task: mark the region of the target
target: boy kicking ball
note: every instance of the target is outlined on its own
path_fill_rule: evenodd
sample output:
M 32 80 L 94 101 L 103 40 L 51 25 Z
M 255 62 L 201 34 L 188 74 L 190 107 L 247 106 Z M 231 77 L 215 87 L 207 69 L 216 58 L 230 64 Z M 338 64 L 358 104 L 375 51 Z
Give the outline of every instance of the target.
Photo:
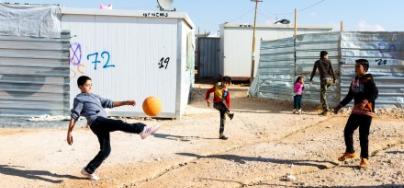
M 219 135 L 219 139 L 226 140 L 228 139 L 228 137 L 224 135 L 224 131 L 226 115 L 231 119 L 233 119 L 234 115 L 234 113 L 230 112 L 230 93 L 228 90 L 229 85 L 230 87 L 231 82 L 231 78 L 226 76 L 222 78 L 222 82 L 217 82 L 213 87 L 206 91 L 205 98 L 208 106 L 210 106 L 210 100 L 209 102 L 210 94 L 214 93 L 213 101 L 214 103 L 213 107 L 220 112 L 220 124 Z
M 107 118 L 107 114 L 104 108 L 113 108 L 128 105 L 133 106 L 136 104 L 134 100 L 122 101 L 113 101 L 101 97 L 95 94 L 91 93 L 92 87 L 92 81 L 90 77 L 86 76 L 82 76 L 78 78 L 77 83 L 81 93 L 76 96 L 74 100 L 73 108 L 71 111 L 71 118 L 67 134 L 67 143 L 72 146 L 73 140 L 72 132 L 75 125 L 80 116 L 86 117 L 87 123 L 92 131 L 97 137 L 100 145 L 100 151 L 80 172 L 89 179 L 94 180 L 98 180 L 99 178 L 95 173 L 96 170 L 109 155 L 111 151 L 110 140 L 110 132 L 116 131 L 120 131 L 139 134 L 142 139 L 143 139 L 155 133 L 159 128 L 159 126 L 151 127 L 141 123 L 134 123 L 132 124 L 126 123 L 120 120 L 115 120 Z

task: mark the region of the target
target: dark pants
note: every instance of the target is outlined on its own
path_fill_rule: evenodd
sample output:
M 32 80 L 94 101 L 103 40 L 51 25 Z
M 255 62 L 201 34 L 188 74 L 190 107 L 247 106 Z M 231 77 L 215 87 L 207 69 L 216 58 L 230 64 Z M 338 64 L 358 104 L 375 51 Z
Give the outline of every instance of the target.
M 327 100 L 327 92 L 328 88 L 332 85 L 332 81 L 329 79 L 322 79 L 320 83 L 320 101 L 324 112 L 325 111 L 329 111 L 329 108 Z
M 295 95 L 294 98 L 294 109 L 301 109 L 302 107 L 301 103 L 302 99 L 302 95 Z
M 120 120 L 115 120 L 102 117 L 98 117 L 97 119 L 93 121 L 90 127 L 93 133 L 97 136 L 100 146 L 100 150 L 98 154 L 93 158 L 85 168 L 86 171 L 91 174 L 95 172 L 95 171 L 109 155 L 111 151 L 110 140 L 110 132 L 117 131 L 121 131 L 129 133 L 141 133 L 143 130 L 145 125 L 141 123 L 136 123 L 132 124 L 126 123 Z
M 369 156 L 368 142 L 369 143 L 368 139 L 372 117 L 364 115 L 361 115 L 351 114 L 344 130 L 344 135 L 346 147 L 346 152 L 350 153 L 354 153 L 355 152 L 353 144 L 353 134 L 355 130 L 359 127 L 359 135 L 361 151 L 361 157 L 364 158 L 368 158 Z
M 218 110 L 220 113 L 220 127 L 219 131 L 220 135 L 223 135 L 224 131 L 225 122 L 226 118 L 226 113 L 228 116 L 230 112 L 226 105 L 222 102 L 218 102 L 220 103 L 214 103 L 214 108 Z

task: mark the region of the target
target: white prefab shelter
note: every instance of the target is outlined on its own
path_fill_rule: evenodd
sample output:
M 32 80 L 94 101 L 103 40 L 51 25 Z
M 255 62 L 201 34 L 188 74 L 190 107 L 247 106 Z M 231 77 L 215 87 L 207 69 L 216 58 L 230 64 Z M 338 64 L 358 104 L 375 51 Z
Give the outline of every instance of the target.
M 222 25 L 220 29 L 221 41 L 221 69 L 222 75 L 226 75 L 238 80 L 245 80 L 249 79 L 251 74 L 252 46 L 252 41 L 253 29 L 252 25 L 239 24 L 233 23 L 227 23 Z M 283 38 L 292 37 L 294 33 L 294 29 L 293 25 L 268 24 L 266 25 L 257 25 L 256 30 L 256 38 L 255 69 L 255 73 L 257 72 L 260 52 L 260 40 L 274 40 Z M 332 30 L 332 27 L 315 27 L 299 26 L 298 30 L 298 34 L 312 33 L 327 32 Z
M 109 110 L 111 116 L 144 116 L 141 105 L 144 99 L 149 96 L 155 96 L 161 99 L 163 107 L 160 117 L 179 118 L 187 105 L 191 86 L 193 82 L 194 50 L 194 25 L 186 13 L 170 12 L 160 12 L 109 10 L 75 9 L 62 8 L 62 29 L 70 31 L 71 35 L 70 62 L 71 73 L 70 78 L 71 104 L 73 99 L 79 92 L 76 81 L 80 75 L 89 75 L 93 81 L 93 92 L 101 96 L 115 100 L 135 99 L 137 103 L 136 107 L 122 107 Z

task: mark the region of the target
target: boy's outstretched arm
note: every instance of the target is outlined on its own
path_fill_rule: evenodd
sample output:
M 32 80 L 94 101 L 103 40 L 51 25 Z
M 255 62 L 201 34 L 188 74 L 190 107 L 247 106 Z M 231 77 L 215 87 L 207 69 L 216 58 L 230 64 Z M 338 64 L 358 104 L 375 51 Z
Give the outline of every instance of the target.
M 72 132 L 75 126 L 76 122 L 76 120 L 72 118 L 71 117 L 71 121 L 70 119 L 67 135 L 67 139 L 66 139 L 68 144 L 71 145 L 73 144 L 73 139 Z
M 73 106 L 73 107 L 71 111 L 71 121 L 70 119 L 67 135 L 67 143 L 70 145 L 74 144 L 73 143 L 73 139 L 72 132 L 76 123 L 78 120 L 82 111 L 83 107 L 83 103 L 76 99 L 74 99 Z
M 135 106 L 136 104 L 135 100 L 128 100 L 126 101 L 114 101 L 113 103 L 113 107 L 118 107 L 128 105 Z

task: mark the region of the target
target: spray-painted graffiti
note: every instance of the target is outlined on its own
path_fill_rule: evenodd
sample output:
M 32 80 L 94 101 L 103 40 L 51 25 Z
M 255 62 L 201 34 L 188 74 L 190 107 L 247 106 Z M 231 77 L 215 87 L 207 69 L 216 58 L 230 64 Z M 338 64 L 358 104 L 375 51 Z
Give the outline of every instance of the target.
M 162 57 L 159 62 L 158 65 L 160 70 L 161 69 L 163 68 L 166 69 L 168 68 L 168 65 L 170 61 L 170 57 Z
M 387 62 L 386 58 L 395 58 L 390 56 L 392 56 L 391 52 L 396 52 L 397 50 L 397 48 L 395 44 L 388 43 L 384 42 L 380 42 L 379 44 L 378 42 L 378 49 L 381 54 L 382 58 L 378 59 L 375 60 L 375 61 L 379 66 L 383 65 L 387 65 L 388 61 Z M 385 54 L 388 53 L 390 54 Z
M 70 49 L 70 50 L 69 64 L 72 66 L 70 70 L 71 74 L 71 77 L 77 77 L 80 75 L 86 74 L 85 73 L 86 65 L 81 63 L 82 61 L 82 51 L 81 44 L 79 43 L 72 43 Z
M 115 67 L 115 65 L 111 63 L 111 53 L 108 51 L 101 51 L 101 53 L 97 52 L 89 53 L 86 55 L 87 59 L 83 59 L 84 54 L 82 46 L 80 43 L 72 43 L 70 48 L 70 52 L 69 63 L 71 66 L 71 77 L 77 77 L 85 74 L 89 63 L 93 64 L 94 65 L 93 69 L 97 71 L 97 64 L 99 64 L 103 63 L 103 69 L 106 69 Z
M 103 68 L 106 69 L 115 67 L 115 65 L 113 64 L 111 64 L 111 56 L 110 52 L 106 51 L 102 51 L 101 53 L 97 52 L 92 53 L 87 55 L 87 60 L 89 60 L 93 65 L 94 63 L 94 70 L 97 70 L 97 65 L 102 63 L 99 59 L 100 56 L 104 61 L 104 65 Z
M 387 65 L 387 60 L 385 59 L 377 59 L 374 61 L 378 64 L 377 65 L 381 66 L 382 65 Z
M 87 67 L 85 64 L 79 64 L 79 65 L 71 67 L 70 71 L 71 73 L 71 77 L 73 78 L 77 77 L 81 75 L 84 75 L 86 71 Z
M 70 50 L 70 54 L 69 63 L 75 65 L 79 65 L 81 62 L 82 56 L 82 52 L 81 45 L 78 43 L 75 43 L 71 44 Z

